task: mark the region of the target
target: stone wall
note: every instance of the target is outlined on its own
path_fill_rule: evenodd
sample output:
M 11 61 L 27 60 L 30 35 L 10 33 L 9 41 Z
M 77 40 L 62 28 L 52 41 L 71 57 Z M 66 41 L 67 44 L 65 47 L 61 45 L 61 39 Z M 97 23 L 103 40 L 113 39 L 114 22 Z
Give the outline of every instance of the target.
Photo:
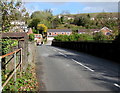
M 36 50 L 36 42 L 28 42 L 28 63 L 30 64 L 34 64 L 35 62 Z

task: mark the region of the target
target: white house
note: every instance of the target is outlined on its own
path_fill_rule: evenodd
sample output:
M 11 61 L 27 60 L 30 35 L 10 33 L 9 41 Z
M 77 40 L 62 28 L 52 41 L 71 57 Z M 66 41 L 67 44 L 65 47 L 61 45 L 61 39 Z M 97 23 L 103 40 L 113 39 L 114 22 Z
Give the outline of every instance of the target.
M 27 27 L 28 27 L 25 23 L 24 21 L 16 20 L 14 21 L 12 21 L 10 22 L 12 26 L 11 27 L 10 31 L 12 31 L 16 32 L 21 30 L 22 31 L 23 29 L 23 32 L 27 32 L 28 31 Z

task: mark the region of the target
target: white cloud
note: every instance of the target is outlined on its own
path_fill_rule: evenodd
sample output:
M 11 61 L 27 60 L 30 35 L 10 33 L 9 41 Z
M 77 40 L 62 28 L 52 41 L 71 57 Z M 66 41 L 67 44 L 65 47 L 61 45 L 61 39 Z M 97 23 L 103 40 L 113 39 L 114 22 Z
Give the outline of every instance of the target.
M 103 10 L 103 8 L 101 7 L 97 8 L 99 7 L 95 8 L 97 7 L 86 7 L 81 11 L 87 13 L 99 12 L 97 11 L 102 12 Z
M 51 8 L 51 9 L 53 12 L 59 10 L 56 8 Z
M 93 2 L 95 3 L 88 2 L 90 3 L 81 3 L 86 7 L 82 9 L 84 10 L 81 10 L 81 12 L 91 12 L 89 13 L 94 12 L 104 12 L 102 11 L 107 12 L 118 12 L 118 3 L 112 2 L 101 2 L 97 3 L 99 2 Z

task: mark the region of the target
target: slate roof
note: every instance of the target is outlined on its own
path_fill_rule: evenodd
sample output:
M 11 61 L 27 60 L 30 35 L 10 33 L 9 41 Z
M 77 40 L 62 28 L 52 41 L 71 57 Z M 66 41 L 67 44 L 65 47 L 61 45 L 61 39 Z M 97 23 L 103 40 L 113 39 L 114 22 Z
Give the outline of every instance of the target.
M 72 32 L 72 30 L 70 29 L 48 29 L 48 32 Z
M 91 31 L 89 32 L 99 31 L 99 29 L 81 29 L 77 31 L 79 32 L 78 33 L 82 32 L 86 32 Z
M 112 30 L 106 27 L 102 27 L 104 28 L 100 29 L 101 30 L 99 31 L 104 30 L 112 32 Z
M 9 38 L 7 37 L 14 38 L 19 38 L 28 37 L 27 33 L 25 32 L 7 32 L 5 33 L 0 33 L 2 36 L 2 38 Z

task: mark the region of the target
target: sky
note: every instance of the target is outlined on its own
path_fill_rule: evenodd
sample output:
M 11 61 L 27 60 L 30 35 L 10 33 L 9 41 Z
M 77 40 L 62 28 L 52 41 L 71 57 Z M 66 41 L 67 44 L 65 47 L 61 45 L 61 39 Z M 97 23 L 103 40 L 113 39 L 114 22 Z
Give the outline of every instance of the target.
M 71 14 L 85 13 L 89 13 L 104 12 L 102 11 L 107 12 L 118 12 L 118 2 L 25 2 L 24 5 L 28 12 L 31 14 L 35 11 L 39 11 L 49 9 L 53 10 L 52 11 L 53 15 L 57 15 L 62 13 L 63 11 L 67 11 Z

